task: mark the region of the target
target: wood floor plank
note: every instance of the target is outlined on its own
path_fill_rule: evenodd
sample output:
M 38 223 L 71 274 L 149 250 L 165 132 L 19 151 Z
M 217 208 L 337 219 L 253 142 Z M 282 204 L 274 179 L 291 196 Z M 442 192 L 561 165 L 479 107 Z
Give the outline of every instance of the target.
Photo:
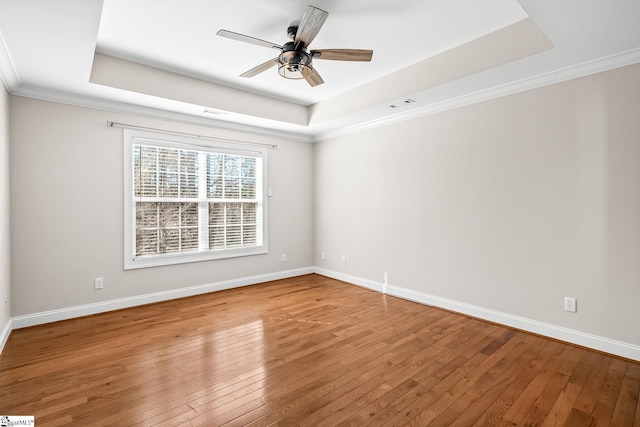
M 504 418 L 516 424 L 520 424 L 527 414 L 528 410 L 532 408 L 534 403 L 539 396 L 551 377 L 560 367 L 563 362 L 566 355 L 564 352 L 569 350 L 567 347 L 556 345 L 553 353 L 549 359 L 545 360 L 544 365 L 540 367 L 535 376 L 527 386 L 520 394 L 509 410 L 505 413 Z
M 621 385 L 625 375 L 626 363 L 621 360 L 613 360 L 610 368 L 607 374 L 594 409 L 591 414 L 595 421 L 600 425 L 606 425 L 611 423 L 614 409 L 620 395 Z
M 378 402 L 374 401 L 369 405 L 370 409 L 362 411 L 369 414 L 368 424 L 379 425 L 389 421 L 401 411 L 411 409 L 411 405 L 420 398 L 427 399 L 436 395 L 430 391 L 434 388 L 443 388 L 455 381 L 456 375 L 474 366 L 477 360 L 478 364 L 483 358 L 474 356 L 478 354 L 477 350 L 483 348 L 497 337 L 502 331 L 498 329 L 488 335 L 476 334 L 475 338 L 467 341 L 458 349 L 459 356 L 453 358 L 446 352 L 437 359 L 438 364 L 427 366 L 423 369 L 408 374 L 418 382 L 419 386 L 382 408 L 378 407 Z M 476 348 L 474 352 L 467 355 L 467 349 Z M 432 393 L 429 397 L 421 397 L 425 393 Z
M 640 427 L 640 396 L 637 400 L 637 402 L 635 414 L 634 418 L 633 427 Z
M 390 377 L 396 376 L 396 371 L 393 364 L 389 362 L 383 366 L 383 371 L 362 376 L 366 380 L 340 395 L 336 395 L 335 398 L 326 400 L 320 402 L 320 408 L 310 414 L 300 421 L 300 426 L 329 425 L 337 423 L 366 404 L 366 396 L 383 386 Z M 444 353 L 445 349 L 435 350 L 426 347 L 406 361 L 405 365 L 395 364 L 396 367 L 404 370 L 398 372 L 398 378 L 408 372 L 411 377 L 418 371 L 426 366 L 436 369 L 440 364 L 437 359 Z
M 393 381 L 389 384 L 385 382 L 376 384 L 376 387 L 367 389 L 365 393 L 361 393 L 359 397 L 347 406 L 343 406 L 337 411 L 328 416 L 326 420 L 327 425 L 332 425 L 350 418 L 354 419 L 356 412 L 365 413 L 372 417 L 372 421 L 380 422 L 383 417 L 388 417 L 390 412 L 394 416 L 398 406 L 405 406 L 415 399 L 415 396 L 442 381 L 447 375 L 456 370 L 459 365 L 468 361 L 468 358 L 460 356 L 451 360 L 450 351 L 447 346 L 453 334 L 445 334 L 438 328 L 435 337 L 439 337 L 426 352 L 432 355 L 430 359 L 418 366 L 413 367 L 405 374 L 420 384 L 410 392 L 377 413 L 366 409 L 367 405 L 376 405 L 377 400 L 381 398 L 389 388 L 393 386 Z M 481 348 L 501 331 L 497 330 L 486 336 L 476 333 L 476 338 L 465 343 L 465 347 L 460 350 L 477 345 Z M 403 378 L 400 372 L 393 380 L 397 380 Z
M 337 426 L 356 425 L 511 426 L 522 425 L 567 426 L 603 425 L 640 427 L 640 364 L 389 296 L 317 275 L 309 275 L 12 331 L 0 360 L 0 413 L 35 415 L 38 426 L 78 425 L 87 426 L 132 425 L 189 426 Z
M 523 340 L 524 336 L 520 336 L 521 341 L 492 369 L 485 374 L 468 390 L 448 408 L 434 420 L 434 424 L 442 423 L 444 425 L 465 427 L 475 424 L 486 410 L 486 408 L 491 406 L 507 388 L 521 370 L 530 362 L 534 355 L 530 350 L 531 344 Z
M 619 396 L 616 402 L 611 421 L 611 424 L 615 426 L 632 426 L 639 398 L 640 390 L 640 367 L 629 364 L 627 364 L 626 374 L 621 383 Z
M 481 378 L 489 371 L 495 367 L 519 342 L 520 337 L 517 339 L 511 339 L 492 353 L 489 354 L 477 353 L 486 357 L 481 364 L 462 376 L 456 374 L 455 380 L 449 389 L 436 390 L 438 395 L 436 399 L 426 408 L 422 409 L 418 414 L 410 419 L 409 425 L 418 426 L 429 424 L 467 391 Z M 506 331 L 503 335 L 511 337 L 511 331 Z
M 260 419 L 264 420 L 258 424 L 269 424 L 271 421 L 263 419 L 266 417 L 283 417 L 287 411 L 282 408 L 289 404 L 295 404 L 299 400 L 315 399 L 315 393 L 331 388 L 337 381 L 344 379 L 345 375 L 354 375 L 353 371 L 354 367 L 360 366 L 368 361 L 373 357 L 380 355 L 389 356 L 387 360 L 391 364 L 395 355 L 385 347 L 376 348 L 371 346 L 369 353 L 362 353 L 362 356 L 354 361 L 352 359 L 348 365 L 343 365 L 342 360 L 333 360 L 327 359 L 326 363 L 336 366 L 334 370 L 328 374 L 326 370 L 318 370 L 315 376 L 305 378 L 296 378 L 292 383 L 291 389 L 287 390 L 284 386 L 280 388 L 284 391 L 289 391 L 285 394 L 281 394 L 277 393 L 272 395 L 273 400 L 264 405 L 259 404 L 255 406 L 255 410 L 248 411 L 237 419 L 243 426 Z M 403 341 L 399 341 L 397 345 L 412 345 L 408 341 L 415 342 L 410 335 L 407 335 Z M 209 414 L 199 418 L 197 422 L 202 421 L 214 414 Z M 224 414 L 220 420 L 231 417 L 234 414 Z M 309 393 L 304 391 L 307 387 L 315 392 Z M 314 381 L 305 383 L 312 379 Z
M 576 348 L 567 348 L 566 357 L 558 369 L 551 368 L 549 379 L 538 397 L 522 419 L 533 425 L 541 425 L 544 421 L 547 415 L 553 406 L 564 388 L 570 379 L 569 373 L 573 371 L 579 362 L 579 355 L 580 351 Z

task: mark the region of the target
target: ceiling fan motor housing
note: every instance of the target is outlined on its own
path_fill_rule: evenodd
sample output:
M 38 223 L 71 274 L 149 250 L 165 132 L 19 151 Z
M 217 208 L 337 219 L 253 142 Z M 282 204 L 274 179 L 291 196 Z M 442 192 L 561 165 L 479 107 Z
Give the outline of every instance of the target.
M 278 71 L 281 76 L 291 79 L 300 79 L 304 77 L 301 73 L 303 69 L 308 67 L 311 68 L 312 56 L 304 48 L 296 49 L 294 43 L 295 42 L 288 42 L 283 47 L 283 51 L 278 58 Z

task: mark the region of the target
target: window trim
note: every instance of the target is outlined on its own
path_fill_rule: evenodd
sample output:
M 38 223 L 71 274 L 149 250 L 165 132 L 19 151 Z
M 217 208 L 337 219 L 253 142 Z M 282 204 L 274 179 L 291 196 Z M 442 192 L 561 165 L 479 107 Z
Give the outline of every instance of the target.
M 248 147 L 242 144 L 219 140 L 213 138 L 205 140 L 187 136 L 177 136 L 161 133 L 125 128 L 123 132 L 124 160 L 124 266 L 124 270 L 231 258 L 263 254 L 268 253 L 268 211 L 267 184 L 268 170 L 267 147 L 254 146 Z M 134 176 L 133 145 L 141 141 L 150 142 L 154 145 L 175 148 L 202 151 L 210 151 L 224 154 L 251 155 L 262 159 L 261 187 L 258 192 L 261 197 L 262 219 L 261 225 L 262 231 L 262 245 L 253 247 L 175 254 L 167 254 L 147 256 L 143 258 L 136 258 L 136 218 L 134 188 Z

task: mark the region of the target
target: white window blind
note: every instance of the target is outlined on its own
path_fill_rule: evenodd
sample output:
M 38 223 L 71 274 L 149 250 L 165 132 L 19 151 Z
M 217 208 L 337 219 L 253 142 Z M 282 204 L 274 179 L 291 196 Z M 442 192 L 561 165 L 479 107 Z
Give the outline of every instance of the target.
M 204 146 L 201 140 L 181 137 L 177 138 L 126 129 L 125 134 L 125 263 L 125 268 L 132 268 L 266 253 L 266 211 L 264 191 L 266 149 L 241 146 L 222 142 Z

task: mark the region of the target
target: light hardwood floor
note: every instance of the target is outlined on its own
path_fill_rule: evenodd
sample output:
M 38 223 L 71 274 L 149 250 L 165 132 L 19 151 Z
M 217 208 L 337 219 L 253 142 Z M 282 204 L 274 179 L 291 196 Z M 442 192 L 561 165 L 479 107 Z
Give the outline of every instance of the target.
M 311 275 L 12 331 L 0 362 L 0 414 L 35 415 L 37 426 L 72 425 L 164 425 L 305 426 L 334 425 L 535 426 L 640 426 L 640 364 L 381 294 L 321 276 Z

